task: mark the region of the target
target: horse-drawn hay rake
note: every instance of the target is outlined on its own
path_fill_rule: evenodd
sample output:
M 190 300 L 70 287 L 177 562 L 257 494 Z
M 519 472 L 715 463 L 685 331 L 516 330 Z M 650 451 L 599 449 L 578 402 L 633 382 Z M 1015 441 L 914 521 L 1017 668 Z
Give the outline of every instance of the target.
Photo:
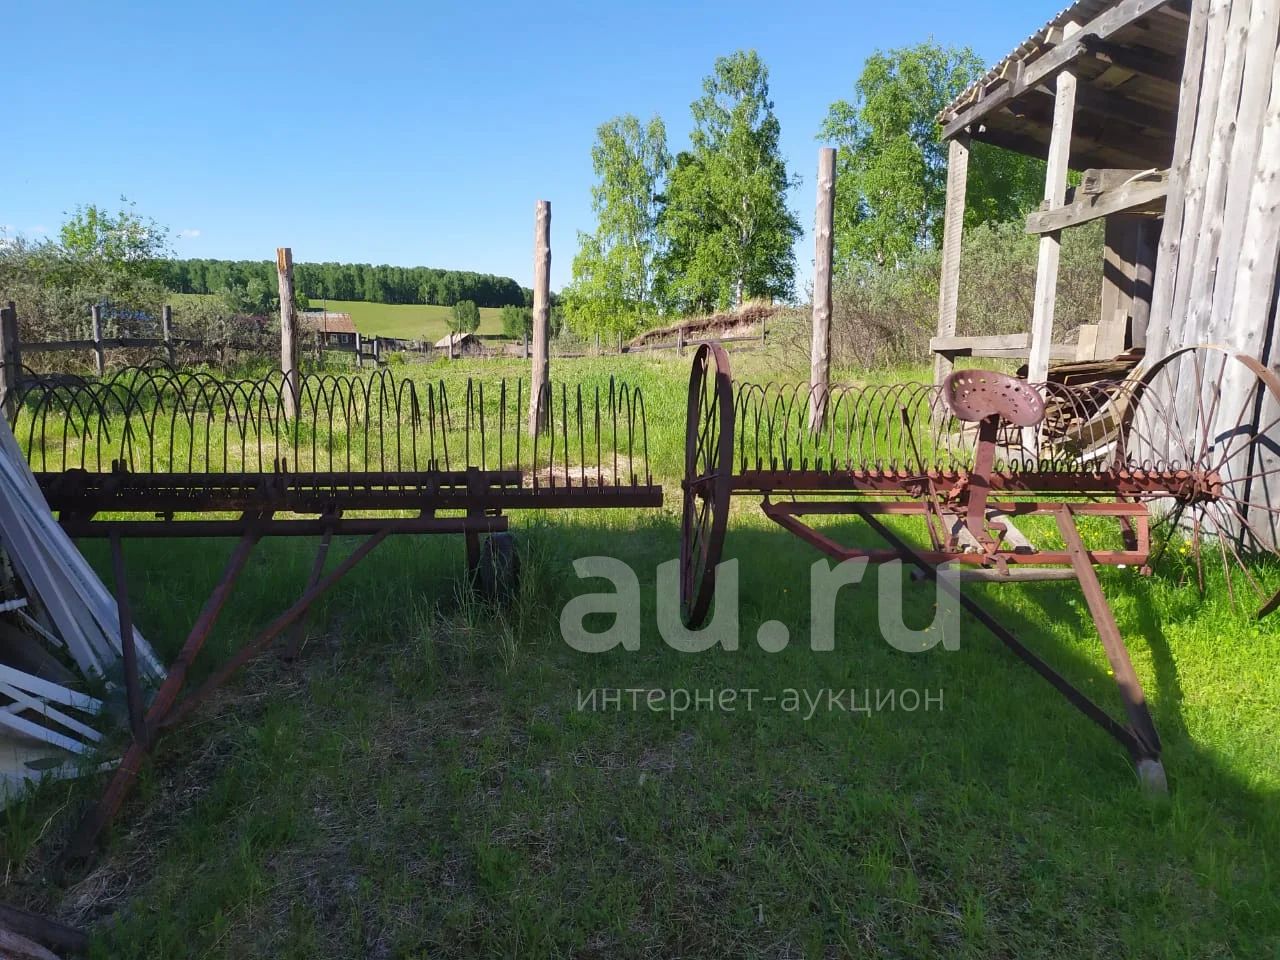
M 144 714 L 136 671 L 126 679 L 133 739 L 99 804 L 84 819 L 66 854 L 83 857 L 119 807 L 159 733 L 180 721 L 242 666 L 300 623 L 314 601 L 392 534 L 463 534 L 473 584 L 498 593 L 517 568 L 511 542 L 500 535 L 508 529 L 506 511 L 519 509 L 632 508 L 662 505 L 662 488 L 650 476 L 643 395 L 612 380 L 592 388 L 543 387 L 544 429 L 525 437 L 530 396 L 520 380 L 489 386 L 470 381 L 451 392 L 443 382 L 422 387 L 384 371 L 369 377 L 303 377 L 290 415 L 283 377 L 238 381 L 150 366 L 128 369 L 100 381 L 37 379 L 25 383 L 12 400 L 14 429 L 49 505 L 71 536 L 109 536 L 124 634 L 131 634 L 120 540 L 124 537 L 229 536 L 240 538 L 225 568 Z M 320 541 L 308 582 L 298 599 L 197 687 L 182 695 L 190 671 L 258 539 L 283 535 L 317 536 Z M 331 540 L 340 534 L 366 537 L 350 554 L 325 572 Z
M 1154 363 L 1138 380 L 1082 386 L 1032 385 L 1000 373 L 960 370 L 938 386 L 907 384 L 814 390 L 808 385 L 734 384 L 725 351 L 715 344 L 701 346 L 694 360 L 689 387 L 681 558 L 682 611 L 689 626 L 701 625 L 709 610 L 733 496 L 759 496 L 764 515 L 836 560 L 907 561 L 954 593 L 968 611 L 1094 722 L 1127 748 L 1145 784 L 1164 790 L 1161 746 L 1142 689 L 1095 571 L 1097 565 L 1148 569 L 1172 530 L 1187 530 L 1200 583 L 1206 551 L 1218 555 L 1233 599 L 1256 595 L 1263 617 L 1280 603 L 1261 582 L 1256 556 L 1274 557 L 1280 537 L 1280 483 L 1280 378 L 1250 358 L 1215 347 L 1188 348 Z M 1128 723 L 1121 723 L 1023 643 L 991 613 L 937 573 L 942 564 L 962 565 L 961 578 L 1002 582 L 1072 578 L 1080 584 L 1119 690 Z M 834 515 L 860 518 L 887 543 L 876 550 L 843 545 L 808 519 Z M 1025 517 L 1052 518 L 1060 544 L 1038 549 L 1013 522 Z M 893 516 L 922 518 L 928 545 L 914 545 L 885 520 Z M 1087 546 L 1079 524 L 1083 519 L 1091 536 L 1109 520 L 1114 542 Z

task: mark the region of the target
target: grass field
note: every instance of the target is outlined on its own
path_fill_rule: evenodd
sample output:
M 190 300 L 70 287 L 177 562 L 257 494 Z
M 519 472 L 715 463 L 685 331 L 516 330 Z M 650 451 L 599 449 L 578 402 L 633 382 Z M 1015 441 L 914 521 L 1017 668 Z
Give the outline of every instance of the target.
M 357 301 L 330 300 L 324 303 L 330 311 L 349 313 L 361 334 L 378 335 L 403 339 L 423 339 L 435 342 L 446 335 L 452 308 L 438 305 L 403 304 L 387 304 Z M 500 308 L 481 307 L 479 334 L 502 334 Z M 312 306 L 318 309 L 322 303 L 316 302 Z
M 966 616 L 959 650 L 901 654 L 880 639 L 873 578 L 839 594 L 835 651 L 809 651 L 808 569 L 818 555 L 742 501 L 735 504 L 725 549 L 741 570 L 740 649 L 677 653 L 658 637 L 658 564 L 678 556 L 686 362 L 640 357 L 559 362 L 553 377 L 595 383 L 614 373 L 644 385 L 653 466 L 668 495 L 662 510 L 534 512 L 513 516 L 523 564 L 518 597 L 507 608 L 479 604 L 461 584 L 462 546 L 455 538 L 392 538 L 336 587 L 317 610 L 299 663 L 262 659 L 162 743 L 97 862 L 59 878 L 49 867 L 84 803 L 101 789 L 102 778 L 46 786 L 4 813 L 0 835 L 7 887 L 0 897 L 94 929 L 97 957 L 511 956 L 1275 957 L 1280 949 L 1280 762 L 1280 631 L 1232 607 L 1218 576 L 1204 598 L 1186 583 L 1187 558 L 1175 547 L 1154 577 L 1113 569 L 1101 574 L 1162 733 L 1172 793 L 1162 802 L 1141 794 L 1125 753 Z M 1110 707 L 1114 687 L 1078 587 L 1047 583 L 967 587 L 1035 649 Z M 171 658 L 232 549 L 228 542 L 127 542 L 134 615 L 153 645 Z M 638 574 L 643 615 L 639 650 L 580 654 L 560 638 L 559 615 L 570 597 L 609 586 L 576 578 L 572 561 L 595 554 L 624 559 Z M 302 590 L 314 543 L 270 539 L 259 546 L 194 676 L 197 680 Z M 942 707 L 857 712 L 763 704 L 791 689 L 813 697 L 829 690 L 942 692 Z M 755 691 L 755 709 L 652 709 L 625 690 Z M 495 361 L 405 368 L 424 379 L 522 372 L 524 366 Z M 762 622 L 786 623 L 795 639 L 782 653 L 767 653 L 754 641 Z M 932 588 L 903 583 L 919 628 L 932 616 Z M 621 689 L 620 710 L 583 707 L 584 691 Z M 871 543 L 867 530 L 834 518 L 823 529 L 853 542 Z M 738 369 L 773 374 L 768 357 L 744 355 Z M 104 543 L 83 544 L 100 573 L 109 569 Z
M 361 334 L 410 339 L 423 339 L 435 342 L 446 335 L 452 308 L 438 305 L 404 304 L 389 304 L 359 301 L 318 300 L 311 303 L 311 309 L 326 308 L 331 311 L 349 313 Z M 500 308 L 481 307 L 479 334 L 499 336 L 502 332 Z M 169 294 L 169 299 L 176 307 L 188 302 L 217 299 L 212 294 Z

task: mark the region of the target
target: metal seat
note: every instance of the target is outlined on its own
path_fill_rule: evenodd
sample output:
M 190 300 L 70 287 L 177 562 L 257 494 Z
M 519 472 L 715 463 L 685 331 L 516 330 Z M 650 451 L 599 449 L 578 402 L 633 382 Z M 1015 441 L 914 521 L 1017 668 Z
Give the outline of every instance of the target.
M 1033 427 L 1039 425 L 1045 417 L 1045 405 L 1040 393 L 1023 380 L 1000 372 L 985 370 L 962 370 L 951 373 L 943 382 L 943 396 L 951 412 L 959 419 L 966 422 L 978 422 L 994 415 L 1011 424 L 1021 427 Z

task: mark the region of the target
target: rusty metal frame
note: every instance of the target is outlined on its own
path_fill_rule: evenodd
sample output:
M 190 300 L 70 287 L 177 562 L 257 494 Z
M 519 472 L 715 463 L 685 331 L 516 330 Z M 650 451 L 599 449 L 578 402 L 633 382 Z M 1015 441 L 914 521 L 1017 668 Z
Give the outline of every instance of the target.
M 1154 501 L 1172 501 L 1176 509 L 1227 499 L 1227 486 L 1240 480 L 1220 471 L 1228 455 L 1160 459 L 1143 450 L 1145 434 L 1132 426 L 1144 416 L 1167 426 L 1172 399 L 1152 384 L 1156 373 L 1177 357 L 1192 354 L 1204 366 L 1196 347 L 1159 362 L 1137 381 L 1072 387 L 1027 384 L 1005 374 L 963 370 L 938 387 L 917 384 L 835 387 L 825 420 L 815 426 L 804 420 L 812 388 L 805 385 L 733 383 L 725 352 L 709 344 L 695 354 L 686 433 L 685 514 L 699 519 L 683 528 L 681 564 L 682 613 L 693 628 L 705 619 L 720 551 L 694 552 L 688 545 L 692 535 L 717 547 L 733 496 L 756 496 L 769 519 L 835 560 L 909 561 L 956 596 L 964 608 L 1080 711 L 1127 749 L 1145 785 L 1164 788 L 1160 740 L 1125 644 L 1097 576 L 1097 566 L 1129 566 L 1150 573 Z M 1126 720 L 1114 717 L 1019 640 L 1011 630 L 937 571 L 943 564 L 961 564 L 981 580 L 1072 579 L 1078 581 L 1115 681 Z M 809 523 L 809 517 L 845 515 L 861 519 L 886 542 L 886 547 L 848 547 Z M 1034 550 L 1003 521 L 1026 516 L 1052 517 L 1063 542 L 1062 549 Z M 1122 549 L 1089 549 L 1076 524 L 1080 517 L 1113 519 L 1119 527 Z M 926 548 L 914 547 L 883 521 L 892 516 L 923 519 L 930 539 Z M 1257 391 L 1280 401 L 1280 379 L 1248 358 L 1236 357 L 1258 380 Z M 727 432 L 735 439 L 713 459 L 707 453 Z M 1279 594 L 1263 604 L 1260 617 L 1280 608 Z M 930 432 L 920 441 L 912 427 L 920 425 Z M 1233 357 L 1217 347 L 1206 355 Z
M 91 382 L 32 378 L 14 399 L 37 482 L 64 530 L 72 537 L 105 537 L 110 541 L 132 740 L 97 804 L 85 815 L 63 855 L 63 862 L 85 858 L 122 805 L 158 738 L 190 715 L 233 675 L 285 634 L 285 659 L 297 657 L 312 604 L 391 535 L 460 533 L 465 539 L 468 570 L 474 575 L 481 560 L 481 536 L 508 530 L 507 510 L 660 507 L 664 492 L 649 473 L 647 427 L 642 393 L 613 379 L 593 390 L 543 387 L 542 402 L 549 412 L 547 429 L 524 439 L 525 388 L 520 380 L 491 389 L 470 381 L 452 396 L 445 384 L 420 386 L 380 371 L 370 379 L 321 376 L 304 377 L 293 415 L 278 380 L 232 381 L 150 365 Z M 226 566 L 151 703 L 144 709 L 133 640 L 122 540 L 129 537 L 224 537 L 239 539 Z M 197 689 L 187 690 L 187 678 L 257 542 L 270 536 L 316 536 L 320 542 L 303 593 L 256 636 L 216 667 Z M 334 536 L 366 538 L 326 574 L 325 570 Z

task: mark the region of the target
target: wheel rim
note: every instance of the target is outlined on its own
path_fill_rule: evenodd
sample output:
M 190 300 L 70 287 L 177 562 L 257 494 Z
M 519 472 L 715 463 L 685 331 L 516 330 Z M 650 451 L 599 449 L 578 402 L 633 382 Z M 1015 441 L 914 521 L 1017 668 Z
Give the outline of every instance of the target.
M 1276 592 L 1275 559 L 1280 556 L 1280 378 L 1252 358 L 1214 344 L 1178 349 L 1149 368 L 1134 387 L 1125 416 L 1124 444 L 1119 453 L 1123 465 L 1133 468 L 1186 470 L 1201 481 L 1196 495 L 1163 500 L 1155 532 L 1172 533 L 1180 526 L 1186 533 L 1197 582 L 1203 590 L 1205 562 L 1222 564 L 1231 601 L 1264 608 Z
M 686 455 L 681 540 L 681 612 L 685 624 L 691 628 L 700 627 L 705 620 L 714 595 L 715 569 L 720 559 L 727 522 L 731 482 L 733 431 L 732 387 L 727 355 L 717 344 L 703 344 L 694 357 L 689 386 L 686 428 Z

